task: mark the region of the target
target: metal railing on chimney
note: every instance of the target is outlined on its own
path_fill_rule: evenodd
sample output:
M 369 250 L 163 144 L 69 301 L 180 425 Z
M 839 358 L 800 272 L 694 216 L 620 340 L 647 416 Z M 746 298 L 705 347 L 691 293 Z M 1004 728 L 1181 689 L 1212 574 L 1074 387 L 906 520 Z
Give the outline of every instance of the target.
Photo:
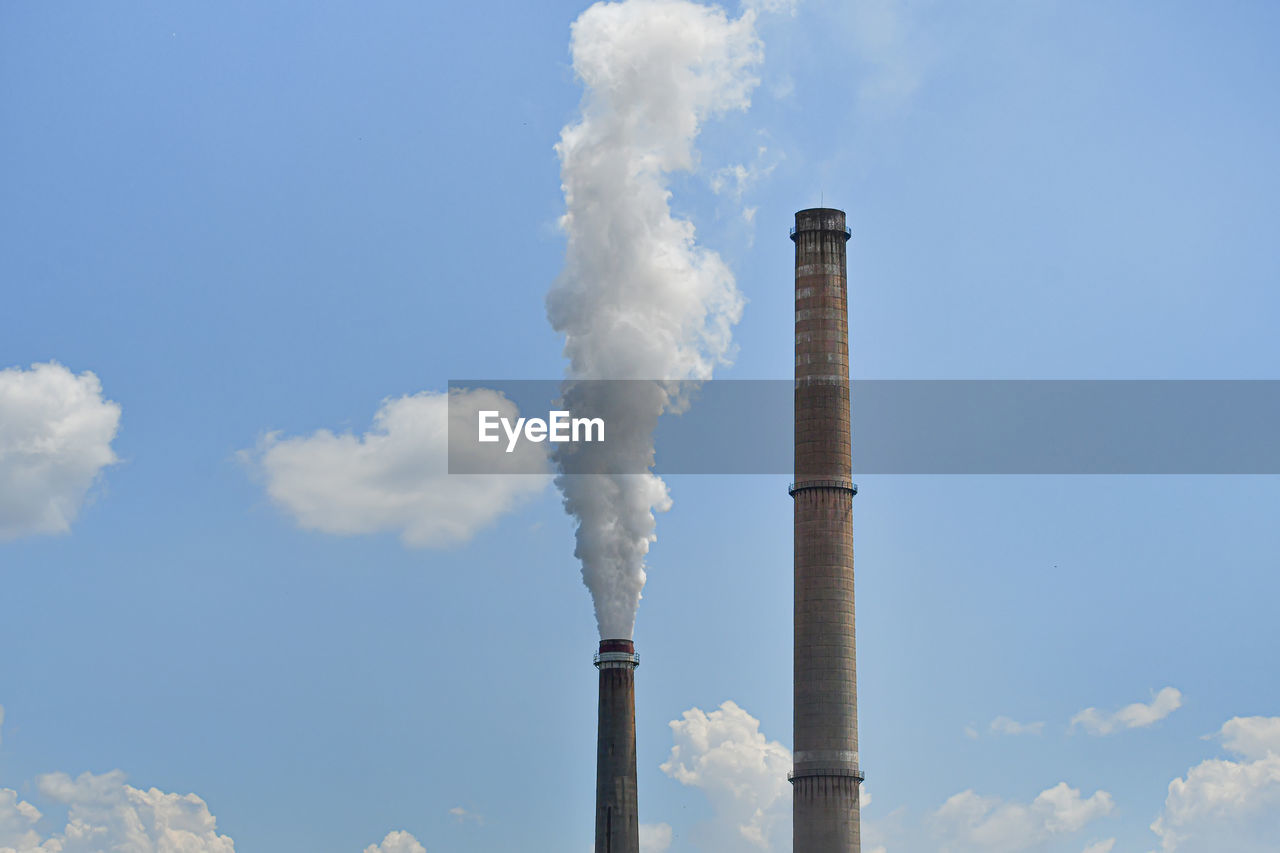
M 847 237 L 851 237 L 851 230 L 850 226 L 846 225 L 843 230 L 846 236 Z M 794 237 L 797 232 L 796 226 L 791 226 L 789 233 L 791 237 Z M 826 230 L 824 229 L 806 229 L 809 230 Z

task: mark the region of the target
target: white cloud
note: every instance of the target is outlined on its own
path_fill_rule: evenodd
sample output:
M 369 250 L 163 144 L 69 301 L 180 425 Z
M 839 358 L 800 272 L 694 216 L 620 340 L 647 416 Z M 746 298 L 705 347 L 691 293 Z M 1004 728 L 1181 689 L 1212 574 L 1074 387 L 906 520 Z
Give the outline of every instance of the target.
M 459 824 L 468 821 L 472 821 L 478 825 L 482 825 L 484 821 L 483 816 L 477 813 L 468 810 L 461 806 L 456 806 L 449 809 L 449 812 Z
M 394 831 L 389 833 L 379 845 L 371 845 L 366 847 L 362 853 L 426 853 L 424 846 L 410 833 L 403 831 Z
M 1095 707 L 1086 708 L 1075 715 L 1071 721 L 1071 728 L 1081 727 L 1090 734 L 1104 736 L 1122 730 L 1149 726 L 1166 717 L 1182 706 L 1182 693 L 1174 687 L 1165 687 L 1155 694 L 1150 703 L 1133 703 L 1111 714 L 1099 712 Z
M 1115 837 L 1107 839 L 1091 844 L 1084 848 L 1083 853 L 1111 853 L 1116 841 Z
M 63 828 L 46 837 L 36 831 L 43 814 L 31 803 L 21 800 L 13 789 L 0 789 L 0 853 L 226 853 L 234 853 L 234 840 L 217 832 L 217 823 L 204 800 L 194 794 L 172 794 L 154 788 L 144 790 L 128 785 L 121 770 L 98 775 L 85 773 L 74 779 L 65 773 L 45 774 L 35 780 L 39 794 L 66 807 L 68 820 Z M 425 849 L 410 833 L 390 832 L 380 844 L 367 846 L 363 853 L 426 853 Z
M 488 389 L 454 390 L 449 394 L 427 392 L 386 400 L 374 417 L 373 428 L 361 435 L 337 434 L 321 429 L 307 436 L 283 438 L 277 433 L 267 435 L 256 450 L 241 455 L 265 476 L 267 494 L 303 528 L 342 535 L 395 531 L 409 547 L 440 547 L 464 542 L 523 498 L 544 490 L 550 479 L 538 472 L 547 471 L 545 445 L 523 441 L 508 455 L 502 443 L 481 446 L 472 442 L 454 447 L 473 463 L 484 461 L 485 468 L 502 474 L 448 475 L 448 428 L 471 432 L 476 429 L 475 411 L 490 408 L 511 419 L 517 416 L 516 407 L 502 395 Z
M 767 146 L 759 145 L 754 160 L 748 164 L 736 164 L 724 167 L 713 173 L 710 180 L 711 190 L 717 194 L 726 194 L 739 201 L 743 198 L 744 194 L 773 172 L 781 161 L 786 158 L 780 153 L 771 153 Z
M 933 814 L 943 851 L 981 851 L 985 853 L 1012 853 L 1031 849 L 1051 838 L 1076 832 L 1092 821 L 1111 812 L 1114 802 L 1107 791 L 1099 791 L 1084 799 L 1079 791 L 1062 782 L 1042 792 L 1029 804 L 1006 802 L 998 797 L 983 797 L 968 789 L 951 797 Z
M 118 460 L 111 446 L 119 425 L 121 406 L 104 398 L 98 376 L 87 371 L 77 375 L 57 363 L 34 364 L 29 371 L 16 368 L 0 370 L 0 541 L 28 535 L 67 533 L 102 469 Z
M 794 17 L 797 13 L 800 0 L 743 0 L 742 7 L 760 13 L 788 14 Z
M 0 787 L 0 853 L 220 853 L 235 853 L 234 840 L 218 831 L 217 821 L 205 801 L 194 793 L 178 794 L 130 786 L 123 771 L 116 770 L 101 774 L 84 773 L 75 778 L 60 772 L 39 775 L 35 781 L 36 794 L 65 810 L 66 824 L 44 836 L 46 816 L 32 803 L 20 798 L 16 790 Z M 380 845 L 366 847 L 364 853 L 426 853 L 424 847 L 408 832 L 390 832 Z
M 861 65 L 857 72 L 859 98 L 868 103 L 899 103 L 908 99 L 920 86 L 932 60 L 930 47 L 918 22 L 929 17 L 928 3 L 920 0 L 855 0 L 847 5 L 853 53 Z
M 63 773 L 46 774 L 36 779 L 38 793 L 67 807 L 67 823 L 63 829 L 43 839 L 35 829 L 41 815 L 36 807 L 19 799 L 11 789 L 0 790 L 0 849 L 31 853 L 97 853 L 107 850 L 124 853 L 235 853 L 232 839 L 218 834 L 215 820 L 202 799 L 193 794 L 180 795 L 161 792 L 154 788 L 143 790 L 127 785 L 121 771 L 97 775 L 86 773 L 74 779 Z
M 887 849 L 899 853 L 911 850 L 936 849 L 936 845 L 929 840 L 920 841 L 911 837 L 918 836 L 918 827 L 905 806 L 900 805 L 885 814 L 872 817 L 868 816 L 866 792 L 868 786 L 864 784 L 861 788 L 860 798 L 862 809 L 860 828 L 863 848 L 866 853 L 884 853 Z
M 639 843 L 641 853 L 665 853 L 669 848 L 672 842 L 673 835 L 671 826 L 665 823 L 656 824 L 641 824 L 639 828 Z
M 1238 754 L 1252 758 L 1264 758 L 1268 756 L 1280 754 L 1280 717 L 1236 717 L 1224 724 L 1218 735 L 1227 749 Z
M 34 827 L 42 816 L 39 810 L 29 803 L 19 799 L 16 791 L 9 789 L 0 789 L 0 851 L 34 851 L 40 849 L 40 838 Z
M 1006 716 L 997 716 L 989 725 L 991 733 L 1011 735 L 1024 735 L 1028 734 L 1037 735 L 1042 733 L 1045 725 L 1044 721 L 1029 723 L 1021 723 Z
M 784 100 L 791 97 L 795 91 L 795 81 L 790 75 L 784 75 L 768 86 L 772 96 L 778 100 Z
M 753 162 L 746 164 L 736 164 L 721 168 L 712 174 L 710 184 L 712 191 L 719 195 L 727 195 L 740 205 L 746 193 L 770 174 L 785 157 L 782 153 L 771 152 L 767 146 L 759 145 Z M 741 210 L 742 218 L 747 225 L 753 224 L 758 207 L 744 205 Z
M 716 813 L 712 823 L 694 828 L 703 849 L 752 849 L 768 851 L 789 849 L 791 798 L 786 774 L 792 767 L 791 751 L 776 741 L 769 741 L 759 729 L 759 721 L 730 700 L 709 714 L 695 707 L 683 713 L 682 719 L 670 722 L 674 743 L 668 760 L 660 767 L 666 774 L 686 785 L 704 790 Z
M 1192 767 L 1185 776 L 1170 781 L 1163 811 L 1150 827 L 1160 838 L 1164 853 L 1214 853 L 1228 849 L 1236 853 L 1261 853 L 1275 850 L 1276 839 L 1280 837 L 1280 717 L 1237 717 L 1225 723 L 1217 735 L 1227 749 L 1242 760 L 1210 759 Z

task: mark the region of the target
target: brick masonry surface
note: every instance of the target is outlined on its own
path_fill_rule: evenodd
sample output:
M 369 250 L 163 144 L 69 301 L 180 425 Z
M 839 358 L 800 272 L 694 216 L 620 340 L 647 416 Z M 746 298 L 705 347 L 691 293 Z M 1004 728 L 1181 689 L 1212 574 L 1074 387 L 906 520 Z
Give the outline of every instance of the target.
M 851 458 L 845 216 L 840 210 L 818 209 L 797 212 L 795 235 L 795 357 L 794 628 L 794 718 L 793 853 L 859 853 L 860 844 L 858 762 L 852 521 Z

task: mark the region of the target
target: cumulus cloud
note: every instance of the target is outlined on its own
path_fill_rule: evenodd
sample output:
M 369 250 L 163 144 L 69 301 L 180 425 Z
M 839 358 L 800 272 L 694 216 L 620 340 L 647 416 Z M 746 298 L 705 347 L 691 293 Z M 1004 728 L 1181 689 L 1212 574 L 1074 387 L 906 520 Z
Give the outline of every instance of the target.
M 7 853 L 11 851 L 33 851 L 40 850 L 41 840 L 34 827 L 43 815 L 36 807 L 20 799 L 13 789 L 0 789 L 0 851 Z
M 1115 838 L 1110 838 L 1090 844 L 1081 852 L 1083 853 L 1110 853 L 1114 847 L 1116 840 Z
M 33 804 L 21 798 L 14 789 L 0 787 L 0 853 L 226 853 L 234 853 L 234 840 L 218 831 L 217 822 L 205 801 L 194 793 L 180 794 L 163 792 L 153 787 L 145 790 L 127 784 L 124 772 L 116 770 L 104 774 L 83 773 L 76 778 L 60 771 L 36 776 L 35 789 L 39 796 L 55 804 L 66 813 L 66 825 L 46 836 L 41 831 L 42 812 Z M 407 832 L 390 832 L 380 845 L 366 847 L 364 853 L 425 853 L 425 849 Z M 3 710 L 0 706 L 0 725 L 3 721 Z
M 1045 724 L 1044 722 L 1021 723 L 1006 716 L 997 716 L 990 724 L 989 728 L 992 733 L 1011 735 L 1037 735 L 1042 734 Z
M 1246 757 L 1261 758 L 1280 753 L 1280 717 L 1255 717 L 1236 717 L 1224 724 L 1218 735 L 1226 749 Z
M 669 848 L 672 842 L 673 835 L 671 826 L 665 823 L 656 824 L 641 824 L 639 828 L 639 841 L 641 853 L 665 853 Z
M 153 788 L 144 790 L 127 785 L 120 770 L 100 775 L 85 773 L 74 779 L 62 772 L 38 776 L 35 786 L 41 795 L 66 807 L 67 825 L 45 838 L 36 830 L 42 814 L 34 805 L 19 799 L 12 789 L 0 789 L 0 850 L 22 853 L 100 853 L 106 849 L 120 853 L 235 853 L 232 839 L 217 832 L 216 821 L 203 800 L 194 794 L 169 794 Z
M 1280 837 L 1280 717 L 1236 717 L 1224 724 L 1217 735 L 1225 748 L 1239 759 L 1209 759 L 1191 768 L 1185 776 L 1170 781 L 1163 811 L 1150 827 L 1160 837 L 1161 849 L 1167 853 L 1213 853 L 1228 849 L 1236 853 L 1261 853 L 1275 850 L 1276 839 Z
M 791 797 L 786 775 L 792 766 L 791 751 L 776 741 L 769 741 L 761 731 L 759 721 L 733 702 L 728 700 L 709 714 L 696 707 L 684 712 L 681 719 L 670 722 L 674 743 L 668 760 L 660 766 L 664 773 L 685 785 L 702 789 L 716 812 L 712 823 L 695 828 L 695 836 L 705 849 L 752 849 L 768 851 L 789 849 Z
M 410 833 L 403 831 L 394 831 L 389 833 L 380 844 L 367 846 L 362 853 L 426 853 L 425 847 Z
M 76 518 L 89 491 L 105 467 L 118 461 L 111 444 L 117 433 L 121 412 L 119 404 L 104 399 L 99 377 L 87 371 L 77 375 L 58 363 L 34 364 L 28 371 L 16 368 L 0 370 L 0 541 L 28 535 L 66 533 Z
M 283 437 L 277 432 L 266 435 L 256 450 L 242 453 L 242 457 L 264 476 L 268 495 L 303 528 L 339 535 L 396 532 L 409 547 L 439 547 L 462 543 L 524 498 L 544 490 L 549 481 L 548 468 L 544 445 L 521 441 L 509 455 L 500 444 L 482 446 L 472 443 L 454 445 L 458 452 L 485 454 L 484 469 L 501 473 L 478 475 L 448 475 L 448 429 L 476 430 L 475 411 L 491 409 L 512 420 L 518 416 L 515 405 L 501 394 L 488 389 L 452 389 L 448 394 L 427 392 L 385 400 L 374 417 L 373 428 L 360 435 L 319 430 L 307 436 Z
M 1174 687 L 1166 687 L 1155 693 L 1150 703 L 1133 703 L 1113 713 L 1104 713 L 1091 706 L 1077 713 L 1071 720 L 1071 729 L 1081 728 L 1090 734 L 1100 736 L 1108 735 L 1124 729 L 1129 729 L 1149 726 L 1171 714 L 1182 706 L 1182 693 Z
M 38 829 L 43 816 L 39 808 L 24 800 L 13 789 L 0 789 L 0 853 L 225 853 L 234 853 L 234 840 L 218 832 L 217 823 L 204 800 L 194 794 L 165 793 L 155 788 L 145 790 L 128 785 L 124 774 L 119 770 L 101 774 L 84 773 L 74 778 L 62 772 L 37 776 L 36 789 L 41 796 L 66 808 L 66 825 L 46 837 Z M 366 847 L 363 853 L 426 853 L 425 849 L 409 832 L 390 832 L 380 844 Z
M 953 795 L 934 813 L 933 818 L 943 851 L 981 851 L 985 853 L 1013 853 L 1031 849 L 1053 838 L 1077 832 L 1090 822 L 1111 812 L 1114 803 L 1109 792 L 1099 790 L 1086 799 L 1079 791 L 1063 782 L 1043 791 L 1029 804 L 1005 801 L 995 796 L 981 796 L 970 789 Z

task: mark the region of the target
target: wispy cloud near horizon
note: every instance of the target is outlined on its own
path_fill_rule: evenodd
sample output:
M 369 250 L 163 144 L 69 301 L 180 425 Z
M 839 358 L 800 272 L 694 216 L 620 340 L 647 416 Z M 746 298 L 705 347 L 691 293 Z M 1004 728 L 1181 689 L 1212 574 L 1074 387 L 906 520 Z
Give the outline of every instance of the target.
M 1045 725 L 1043 721 L 1028 723 L 1022 723 L 1006 716 L 998 716 L 989 724 L 989 731 L 995 734 L 1014 735 L 1042 735 Z
M 1095 707 L 1085 708 L 1071 718 L 1070 729 L 1080 728 L 1094 736 L 1106 736 L 1122 730 L 1147 727 L 1167 717 L 1182 706 L 1182 694 L 1177 688 L 1165 687 L 1154 695 L 1149 703 L 1136 702 L 1110 713 L 1101 712 Z

